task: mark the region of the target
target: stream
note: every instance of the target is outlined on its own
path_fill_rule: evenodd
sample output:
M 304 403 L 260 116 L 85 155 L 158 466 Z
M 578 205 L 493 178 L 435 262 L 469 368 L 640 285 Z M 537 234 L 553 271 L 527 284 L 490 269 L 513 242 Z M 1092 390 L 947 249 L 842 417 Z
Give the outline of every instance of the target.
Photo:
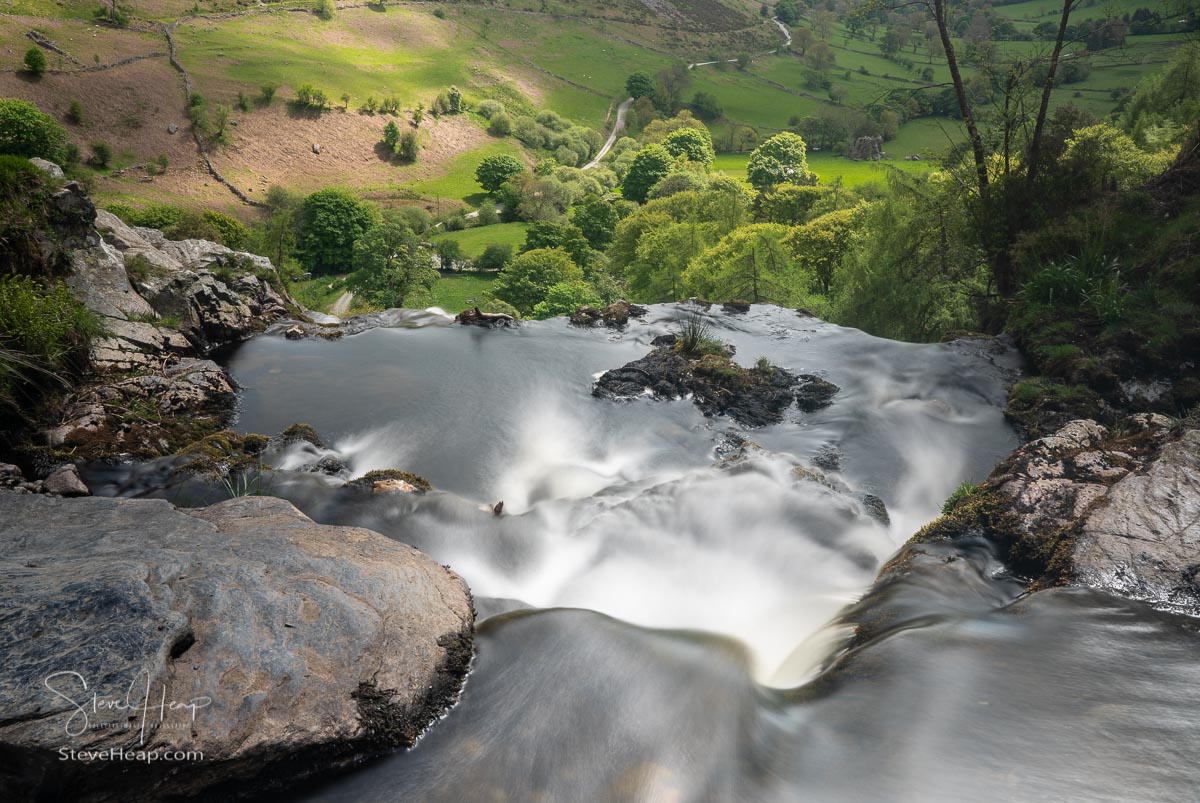
M 661 304 L 624 332 L 571 327 L 563 318 L 494 330 L 455 326 L 433 312 L 396 313 L 392 325 L 334 341 L 267 334 L 243 344 L 226 363 L 242 387 L 236 429 L 273 434 L 299 420 L 315 426 L 329 447 L 294 446 L 279 456 L 265 492 L 286 497 L 318 522 L 365 526 L 415 546 L 460 573 L 472 587 L 478 612 L 477 656 L 460 702 L 415 746 L 287 798 L 318 801 L 853 801 L 1197 800 L 1200 793 L 1200 668 L 1196 621 L 1078 588 L 1027 596 L 983 542 L 934 546 L 885 595 L 895 621 L 873 640 L 846 650 L 851 632 L 839 615 L 863 595 L 882 566 L 964 480 L 981 480 L 1019 441 L 1002 414 L 1016 359 L 977 342 L 926 345 L 891 342 L 775 307 L 705 314 L 715 336 L 736 346 L 738 362 L 750 366 L 761 356 L 796 373 L 815 373 L 841 388 L 831 406 L 811 414 L 791 408 L 782 423 L 754 430 L 704 415 L 688 400 L 611 402 L 590 395 L 596 376 L 644 355 L 653 336 L 673 331 L 685 310 Z M 177 481 L 160 464 L 95 469 L 88 481 L 99 494 L 162 497 L 200 505 L 211 490 Z M 373 469 L 400 468 L 425 476 L 437 490 L 425 495 L 347 493 L 339 479 L 294 470 L 322 456 L 337 456 L 355 477 Z

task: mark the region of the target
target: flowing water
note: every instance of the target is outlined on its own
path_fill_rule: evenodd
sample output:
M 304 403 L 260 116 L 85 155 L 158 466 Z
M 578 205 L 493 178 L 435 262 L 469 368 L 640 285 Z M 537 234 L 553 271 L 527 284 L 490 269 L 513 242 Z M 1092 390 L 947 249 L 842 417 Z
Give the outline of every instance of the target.
M 889 626 L 873 641 L 844 652 L 849 629 L 838 614 L 870 585 L 880 567 L 964 479 L 979 479 L 1018 442 L 1001 415 L 1012 358 L 961 345 L 914 345 L 882 340 L 772 307 L 706 317 L 747 366 L 762 356 L 797 373 L 817 373 L 842 388 L 830 407 L 812 414 L 792 409 L 781 424 L 749 431 L 724 418 L 705 419 L 689 400 L 612 402 L 590 396 L 595 376 L 645 354 L 654 335 L 671 331 L 682 310 L 662 305 L 623 333 L 572 328 L 562 318 L 494 332 L 450 325 L 431 313 L 394 316 L 393 324 L 334 342 L 261 336 L 240 347 L 228 365 L 243 388 L 237 423 L 241 431 L 274 433 L 299 420 L 314 425 L 330 449 L 294 447 L 275 461 L 284 470 L 332 453 L 349 462 L 351 476 L 395 466 L 426 476 L 439 491 L 426 495 L 346 493 L 337 479 L 283 470 L 272 475 L 269 492 L 291 499 L 318 522 L 364 525 L 415 546 L 461 573 L 473 589 L 479 614 L 476 660 L 460 703 L 413 748 L 332 780 L 309 795 L 315 801 L 1196 800 L 1199 788 L 1200 639 L 1194 622 L 1089 591 L 1062 591 L 1027 597 L 982 543 L 933 548 L 876 603 L 889 613 Z M 109 494 L 178 496 L 160 464 L 94 473 Z M 820 472 L 823 482 L 797 475 L 797 466 Z M 763 448 L 737 448 L 744 437 Z

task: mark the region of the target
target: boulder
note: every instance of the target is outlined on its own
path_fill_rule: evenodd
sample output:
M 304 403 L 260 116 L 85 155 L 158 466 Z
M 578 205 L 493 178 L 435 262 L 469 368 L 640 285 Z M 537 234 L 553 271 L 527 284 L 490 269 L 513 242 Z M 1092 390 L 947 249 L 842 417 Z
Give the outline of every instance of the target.
M 150 323 L 115 319 L 105 320 L 105 336 L 94 339 L 90 345 L 90 360 L 93 368 L 102 372 L 143 370 L 157 365 L 169 356 L 179 356 L 191 352 L 191 344 L 178 330 Z
M 67 497 L 85 496 L 90 495 L 90 491 L 81 478 L 75 465 L 67 464 L 56 469 L 48 475 L 43 482 L 44 492 L 51 494 Z
M 29 158 L 29 162 L 47 174 L 54 179 L 64 179 L 65 175 L 61 167 L 47 160 L 37 157 Z
M 840 390 L 838 386 L 817 376 L 809 374 L 802 374 L 797 377 L 798 383 L 794 393 L 797 406 L 803 411 L 811 413 L 829 406 L 833 398 Z
M 365 529 L 316 525 L 283 499 L 248 497 L 185 512 L 159 500 L 65 499 L 0 492 L 0 603 L 6 626 L 0 630 L 0 711 L 0 751 L 21 760 L 0 762 L 0 797 L 7 800 L 54 799 L 101 801 L 195 797 L 203 792 L 216 800 L 288 784 L 389 749 L 410 745 L 455 700 L 472 656 L 473 608 L 469 590 L 458 576 L 412 548 Z M 177 762 L 61 761 L 59 750 L 194 751 L 201 756 Z
M 223 345 L 239 341 L 264 328 L 264 322 L 256 318 L 246 300 L 211 273 L 185 270 L 171 276 L 151 290 L 148 298 L 155 312 L 178 319 L 180 331 L 200 353 L 205 354 Z
M 749 312 L 751 308 L 751 303 L 741 300 L 731 300 L 723 303 L 721 308 L 726 312 L 732 314 L 740 314 Z
M 117 250 L 104 241 L 93 246 L 74 250 L 70 257 L 70 267 L 66 282 L 85 305 L 100 315 L 114 318 L 125 319 L 132 317 L 150 317 L 154 315 L 152 306 L 136 292 L 129 281 L 124 258 Z
M 1193 614 L 1200 610 L 1200 456 L 1200 430 L 1189 430 L 1178 440 L 1165 445 L 1156 459 L 1142 471 L 1124 476 L 1107 491 L 1104 505 L 1097 505 L 1085 517 L 1071 551 L 1067 570 L 1076 582 L 1153 603 L 1158 606 Z
M 25 481 L 23 473 L 19 467 L 12 464 L 0 463 L 0 488 L 12 488 L 18 486 Z
M 883 140 L 882 136 L 863 136 L 856 139 L 849 152 L 849 158 L 856 160 L 880 160 L 884 155 L 882 148 Z

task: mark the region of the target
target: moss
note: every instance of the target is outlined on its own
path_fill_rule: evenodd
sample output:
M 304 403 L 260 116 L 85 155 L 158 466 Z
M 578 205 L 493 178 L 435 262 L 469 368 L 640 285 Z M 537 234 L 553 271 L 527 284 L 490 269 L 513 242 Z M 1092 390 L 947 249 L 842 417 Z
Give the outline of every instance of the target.
M 749 371 L 734 363 L 729 358 L 716 354 L 706 354 L 687 369 L 691 374 L 708 380 L 717 386 L 734 390 L 742 390 L 750 386 L 752 382 Z
M 248 454 L 257 455 L 262 453 L 266 449 L 270 442 L 269 436 L 251 433 L 243 436 L 243 448 Z
M 1098 393 L 1083 385 L 1067 385 L 1056 383 L 1044 377 L 1037 377 L 1014 384 L 1010 389 L 1009 401 L 1005 413 L 1008 419 L 1019 426 L 1031 437 L 1041 437 L 1055 431 L 1068 421 L 1082 418 L 1101 419 L 1102 406 Z
M 372 489 L 375 482 L 391 480 L 398 480 L 408 483 L 422 493 L 432 491 L 433 487 L 429 481 L 419 475 L 406 471 L 395 469 L 385 469 L 372 471 L 350 482 L 351 486 Z
M 296 443 L 294 442 L 305 441 L 317 447 L 323 448 L 325 444 L 312 426 L 306 423 L 295 423 L 282 431 L 280 438 L 285 444 Z
M 206 436 L 180 449 L 176 454 L 188 459 L 177 468 L 180 472 L 213 476 L 221 476 L 251 469 L 261 469 L 263 465 L 256 456 L 262 449 L 252 450 L 259 447 L 263 436 L 253 435 L 245 437 L 231 430 L 222 430 Z

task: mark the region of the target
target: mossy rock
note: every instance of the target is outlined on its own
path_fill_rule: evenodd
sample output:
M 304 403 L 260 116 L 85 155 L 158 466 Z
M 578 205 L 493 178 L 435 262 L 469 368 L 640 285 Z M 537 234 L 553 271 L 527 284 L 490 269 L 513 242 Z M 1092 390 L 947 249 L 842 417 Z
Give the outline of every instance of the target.
M 1082 385 L 1065 385 L 1053 382 L 1043 376 L 1015 383 L 1010 389 L 1008 403 L 1005 414 L 1008 419 L 1019 426 L 1031 437 L 1041 437 L 1054 433 L 1069 421 L 1079 419 L 1101 419 L 1102 406 L 1100 396 L 1094 391 Z
M 391 480 L 404 482 L 412 486 L 420 493 L 425 493 L 433 490 L 433 487 L 429 481 L 419 475 L 406 471 L 395 469 L 384 469 L 372 471 L 348 483 L 349 486 L 372 491 L 376 482 L 387 481 Z
M 309 443 L 319 448 L 324 448 L 325 444 L 318 434 L 314 427 L 306 423 L 295 423 L 282 431 L 279 438 L 283 445 L 290 445 L 301 441 Z
M 706 379 L 717 386 L 734 390 L 742 390 L 748 387 L 752 382 L 750 371 L 732 362 L 729 358 L 715 354 L 706 354 L 689 367 L 689 372 L 694 376 Z
M 257 455 L 261 453 L 267 441 L 262 435 L 251 435 L 243 436 L 231 430 L 222 430 L 206 436 L 180 449 L 176 454 L 188 459 L 177 468 L 182 472 L 216 477 L 247 470 L 264 468 Z

